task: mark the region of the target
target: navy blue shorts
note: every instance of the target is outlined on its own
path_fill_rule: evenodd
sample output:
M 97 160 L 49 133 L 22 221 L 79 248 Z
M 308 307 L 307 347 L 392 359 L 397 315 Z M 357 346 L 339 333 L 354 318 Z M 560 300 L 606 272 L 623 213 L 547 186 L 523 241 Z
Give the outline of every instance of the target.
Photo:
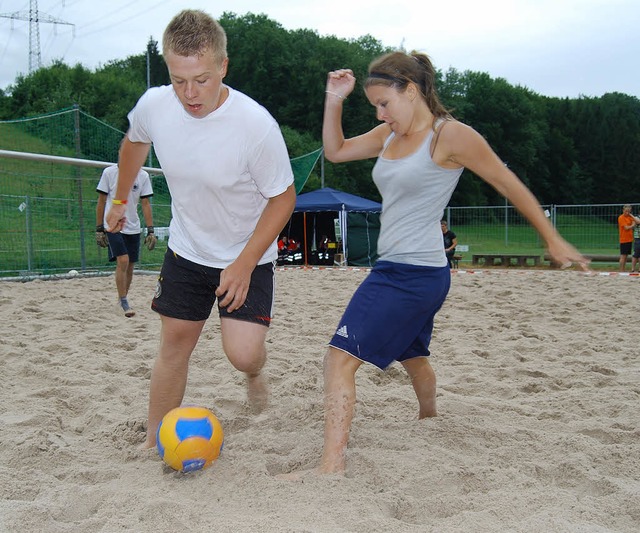
M 137 263 L 139 259 L 140 243 L 140 234 L 127 234 L 106 232 L 109 245 L 109 261 L 116 261 L 117 257 L 125 255 L 128 255 L 130 263 Z
M 151 307 L 155 311 L 164 316 L 193 321 L 207 320 L 217 299 L 215 292 L 220 283 L 220 275 L 223 269 L 204 266 L 180 257 L 168 248 L 166 252 Z M 242 307 L 230 313 L 223 307 L 218 306 L 220 317 L 226 317 L 269 326 L 273 312 L 275 272 L 273 263 L 266 263 L 256 267 L 253 271 L 246 300 Z
M 394 361 L 403 361 L 411 358 L 430 355 L 429 348 L 434 322 L 434 317 L 443 304 L 449 291 L 451 276 L 449 267 L 429 267 L 379 261 L 355 292 L 329 344 L 363 361 L 384 369 Z
M 637 259 L 640 258 L 640 239 L 634 239 L 634 250 L 633 257 Z

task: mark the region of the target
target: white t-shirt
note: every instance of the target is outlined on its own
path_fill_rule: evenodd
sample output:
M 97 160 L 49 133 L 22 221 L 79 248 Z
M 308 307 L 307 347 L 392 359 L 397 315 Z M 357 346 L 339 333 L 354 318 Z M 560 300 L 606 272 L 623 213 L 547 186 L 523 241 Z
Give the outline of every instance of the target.
M 203 118 L 195 118 L 186 113 L 171 85 L 148 89 L 129 114 L 130 129 L 127 134 L 131 142 L 152 143 L 166 179 L 171 194 L 172 210 L 168 245 L 177 254 L 195 263 L 218 268 L 225 268 L 237 258 L 252 235 L 269 198 L 282 194 L 293 182 L 293 174 L 285 143 L 277 123 L 267 110 L 245 95 L 229 87 L 229 96 L 222 106 Z M 277 259 L 277 246 L 275 240 L 257 264 L 263 264 Z
M 135 180 L 128 197 L 125 213 L 126 222 L 120 233 L 127 234 L 136 234 L 141 233 L 141 227 L 137 209 L 140 198 L 150 197 L 154 195 L 149 175 L 145 170 L 140 170 Z M 106 227 L 106 218 L 117 190 L 118 172 L 117 164 L 104 169 L 96 190 L 107 195 L 107 207 L 105 210 L 103 223 Z

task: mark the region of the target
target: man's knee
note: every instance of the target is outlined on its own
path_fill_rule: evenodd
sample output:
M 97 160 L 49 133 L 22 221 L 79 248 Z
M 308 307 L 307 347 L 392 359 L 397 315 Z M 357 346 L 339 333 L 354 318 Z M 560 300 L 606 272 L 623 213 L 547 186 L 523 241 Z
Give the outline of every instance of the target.
M 223 338 L 223 347 L 224 351 L 232 365 L 238 370 L 247 373 L 252 374 L 259 373 L 266 361 L 266 347 L 264 338 L 260 336 L 240 339 L 236 338 L 230 339 L 228 336 Z
M 118 256 L 116 259 L 116 264 L 117 268 L 122 270 L 126 270 L 128 269 L 130 265 L 128 253 L 124 255 Z

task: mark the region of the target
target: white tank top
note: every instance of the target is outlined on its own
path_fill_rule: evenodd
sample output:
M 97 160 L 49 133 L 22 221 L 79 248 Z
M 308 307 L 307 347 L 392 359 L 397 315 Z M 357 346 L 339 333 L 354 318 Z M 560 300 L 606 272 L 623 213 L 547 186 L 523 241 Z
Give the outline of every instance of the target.
M 414 153 L 399 159 L 385 159 L 384 152 L 394 136 L 393 132 L 388 138 L 372 172 L 373 179 L 382 197 L 381 229 L 378 242 L 379 260 L 425 266 L 442 267 L 447 265 L 440 222 L 464 168 L 446 169 L 434 163 L 429 153 L 434 133 L 431 130 L 421 145 Z

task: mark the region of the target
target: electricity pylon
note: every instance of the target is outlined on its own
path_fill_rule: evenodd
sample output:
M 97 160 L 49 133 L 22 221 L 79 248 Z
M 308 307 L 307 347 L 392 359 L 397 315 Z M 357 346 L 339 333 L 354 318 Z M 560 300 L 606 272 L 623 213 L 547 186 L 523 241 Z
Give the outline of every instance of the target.
M 38 4 L 37 0 L 30 0 L 29 8 L 28 12 L 23 11 L 19 12 L 0 14 L 0 18 L 8 18 L 14 20 L 21 20 L 29 22 L 29 73 L 42 67 L 41 60 L 40 40 L 39 25 L 40 22 L 47 23 L 67 25 L 73 26 L 75 31 L 75 25 L 71 23 L 55 18 L 47 14 L 41 14 L 38 9 Z

